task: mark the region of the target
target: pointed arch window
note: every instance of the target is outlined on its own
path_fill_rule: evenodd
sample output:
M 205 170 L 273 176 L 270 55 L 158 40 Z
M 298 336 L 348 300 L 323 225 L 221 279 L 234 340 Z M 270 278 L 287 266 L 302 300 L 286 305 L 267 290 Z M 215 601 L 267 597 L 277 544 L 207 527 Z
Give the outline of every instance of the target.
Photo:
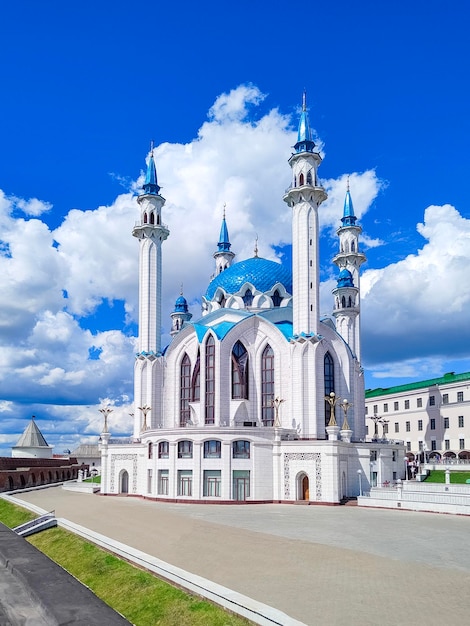
M 262 416 L 261 414 L 263 426 L 274 426 L 274 409 L 273 405 L 274 397 L 274 353 L 270 345 L 268 344 L 262 353 L 261 364 L 261 398 L 262 404 L 261 408 Z
M 276 289 L 272 296 L 272 299 L 274 307 L 280 307 L 282 300 L 283 299 L 278 290 Z
M 312 185 L 312 175 L 310 169 L 307 174 L 307 184 Z
M 243 295 L 243 299 L 245 306 L 245 308 L 251 307 L 253 302 L 253 295 L 250 289 L 247 289 L 244 296 Z
M 304 175 L 302 172 L 299 177 L 299 186 L 303 186 L 304 184 Z
M 329 352 L 326 352 L 324 359 L 324 395 L 326 396 L 334 391 L 334 364 L 333 359 Z M 325 426 L 327 426 L 330 418 L 331 411 L 330 406 L 325 399 L 324 407 L 325 405 Z
M 146 212 L 145 211 L 143 218 L 144 224 L 147 224 L 148 222 L 148 217 Z
M 243 344 L 239 341 L 237 341 L 233 348 L 231 357 L 232 367 L 232 399 L 248 399 L 248 354 Z
M 205 424 L 215 424 L 215 341 L 211 334 L 207 340 L 206 344 L 205 367 Z
M 200 401 L 200 355 L 198 351 L 198 354 L 192 377 L 191 392 L 191 397 L 193 402 Z
M 150 224 L 153 225 L 155 224 L 155 216 L 153 212 L 151 212 L 150 215 Z
M 346 300 L 345 296 L 342 296 L 341 300 L 342 306 L 342 308 L 346 308 Z
M 350 309 L 353 305 L 352 304 L 352 300 L 351 296 L 349 296 L 348 301 L 348 306 Z
M 190 360 L 187 354 L 185 354 L 181 363 L 180 372 L 180 426 L 184 427 L 190 420 L 190 406 L 189 406 L 191 387 L 191 365 Z
M 351 243 L 351 252 L 355 252 L 355 243 L 353 240 Z

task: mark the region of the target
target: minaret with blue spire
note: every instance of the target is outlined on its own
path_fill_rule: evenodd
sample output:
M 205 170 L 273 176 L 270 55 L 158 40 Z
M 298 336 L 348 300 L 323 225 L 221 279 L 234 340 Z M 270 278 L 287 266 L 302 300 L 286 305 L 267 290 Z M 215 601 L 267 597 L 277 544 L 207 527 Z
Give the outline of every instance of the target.
M 223 216 L 219 237 L 218 248 L 213 255 L 216 265 L 216 271 L 215 275 L 219 275 L 223 271 L 232 265 L 232 262 L 235 255 L 230 249 L 231 245 L 229 238 L 228 228 L 227 228 L 225 211 L 226 207 L 224 203 Z
M 366 257 L 359 249 L 359 237 L 363 229 L 358 225 L 353 206 L 348 177 L 346 194 L 344 204 L 343 215 L 341 219 L 342 225 L 337 231 L 340 249 L 339 253 L 334 257 L 333 261 L 340 270 L 337 287 L 333 292 L 335 299 L 333 314 L 336 319 L 336 327 L 338 332 L 348 344 L 360 363 L 361 356 L 360 341 L 360 267 L 366 261 Z
M 173 336 L 179 332 L 182 328 L 185 322 L 191 321 L 192 315 L 189 311 L 187 301 L 183 295 L 183 290 L 181 287 L 181 292 L 175 303 L 175 307 L 173 312 L 170 315 L 172 319 L 172 326 L 170 334 Z
M 139 241 L 139 326 L 138 349 L 135 370 L 135 387 L 134 391 L 135 413 L 134 436 L 139 438 L 142 416 L 137 407 L 150 406 L 150 424 L 156 424 L 160 419 L 161 407 L 158 407 L 158 398 L 154 397 L 153 390 L 157 388 L 156 379 L 159 375 L 157 364 L 161 355 L 162 301 L 162 242 L 168 238 L 169 231 L 162 221 L 162 209 L 166 200 L 160 195 L 152 143 L 142 192 L 137 199 L 140 209 L 140 218 L 134 227 L 132 233 Z
M 315 148 L 307 110 L 306 95 L 304 91 L 302 102 L 302 109 L 299 122 L 297 140 L 294 146 L 295 151 L 289 160 L 292 171 L 292 182 L 283 199 L 292 210 L 292 260 L 293 282 L 293 329 L 294 337 L 301 334 L 311 336 L 318 334 L 319 316 L 319 290 L 320 276 L 318 207 L 328 196 L 318 180 L 317 171 L 322 159 Z

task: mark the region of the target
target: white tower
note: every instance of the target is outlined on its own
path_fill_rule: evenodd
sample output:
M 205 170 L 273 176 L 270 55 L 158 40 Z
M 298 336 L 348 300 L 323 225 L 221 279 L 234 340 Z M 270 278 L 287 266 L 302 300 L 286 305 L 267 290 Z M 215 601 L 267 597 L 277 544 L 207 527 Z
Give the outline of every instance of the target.
M 175 306 L 174 311 L 170 314 L 172 321 L 172 327 L 170 333 L 172 337 L 179 332 L 182 328 L 185 322 L 191 321 L 192 315 L 188 309 L 188 305 L 186 299 L 184 298 L 182 288 L 181 293 L 175 302 Z
M 161 398 L 156 393 L 159 379 L 162 375 L 161 359 L 162 293 L 162 242 L 169 236 L 169 229 L 162 223 L 161 212 L 165 199 L 159 194 L 160 188 L 158 184 L 152 146 L 148 162 L 147 171 L 142 194 L 136 199 L 140 206 L 140 219 L 134 226 L 132 234 L 139 239 L 140 248 L 139 265 L 139 327 L 138 350 L 135 366 L 134 389 L 134 436 L 138 437 L 142 428 L 141 407 L 147 407 L 151 416 L 150 426 L 161 422 Z
M 365 255 L 359 251 L 359 236 L 363 229 L 357 224 L 350 193 L 348 180 L 347 189 L 342 220 L 343 225 L 336 231 L 339 237 L 340 251 L 333 260 L 340 270 L 337 287 L 333 292 L 335 299 L 335 304 L 333 314 L 336 319 L 337 332 L 343 337 L 350 347 L 353 353 L 360 363 L 361 352 L 360 347 L 360 267 L 366 260 Z
M 292 182 L 284 197 L 284 201 L 292 208 L 292 252 L 293 282 L 293 335 L 304 333 L 309 335 L 318 333 L 319 315 L 319 240 L 318 207 L 327 198 L 327 194 L 319 182 L 316 171 L 322 160 L 320 154 L 314 151 L 315 145 L 313 141 L 306 106 L 306 94 L 304 94 L 295 152 L 289 160 L 292 171 Z

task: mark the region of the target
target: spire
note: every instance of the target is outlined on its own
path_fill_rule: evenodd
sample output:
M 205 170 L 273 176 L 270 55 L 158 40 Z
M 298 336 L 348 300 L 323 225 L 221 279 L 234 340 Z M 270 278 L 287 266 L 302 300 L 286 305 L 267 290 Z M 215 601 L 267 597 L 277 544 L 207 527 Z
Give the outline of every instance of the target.
M 218 251 L 223 252 L 230 251 L 231 243 L 230 245 L 228 230 L 225 217 L 225 212 L 226 206 L 224 203 L 223 212 L 223 216 L 220 233 L 219 238 L 218 247 Z
M 157 178 L 156 168 L 153 156 L 153 150 L 154 148 L 153 141 L 151 141 L 150 155 L 147 167 L 147 170 L 144 184 L 143 186 L 144 194 L 149 195 L 158 195 L 160 190 L 160 186 L 158 185 Z
M 315 146 L 312 136 L 309 119 L 307 111 L 306 98 L 306 91 L 304 91 L 302 101 L 302 110 L 299 122 L 297 142 L 294 147 L 297 152 L 312 152 Z
M 341 219 L 343 226 L 354 226 L 357 219 L 355 215 L 351 196 L 349 186 L 349 175 L 347 181 L 347 189 L 345 199 L 343 212 L 343 216 Z

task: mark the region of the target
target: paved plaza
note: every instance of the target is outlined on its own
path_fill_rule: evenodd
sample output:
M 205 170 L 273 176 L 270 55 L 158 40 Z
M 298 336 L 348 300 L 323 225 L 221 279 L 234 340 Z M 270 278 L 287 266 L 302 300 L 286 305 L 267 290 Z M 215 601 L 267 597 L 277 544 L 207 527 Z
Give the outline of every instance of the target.
M 232 505 L 166 504 L 126 497 L 107 497 L 66 491 L 57 486 L 46 489 L 18 494 L 20 498 L 69 520 L 276 608 L 309 625 L 401 625 L 417 620 L 421 623 L 467 623 L 470 607 L 470 517 L 346 507 L 279 505 Z

